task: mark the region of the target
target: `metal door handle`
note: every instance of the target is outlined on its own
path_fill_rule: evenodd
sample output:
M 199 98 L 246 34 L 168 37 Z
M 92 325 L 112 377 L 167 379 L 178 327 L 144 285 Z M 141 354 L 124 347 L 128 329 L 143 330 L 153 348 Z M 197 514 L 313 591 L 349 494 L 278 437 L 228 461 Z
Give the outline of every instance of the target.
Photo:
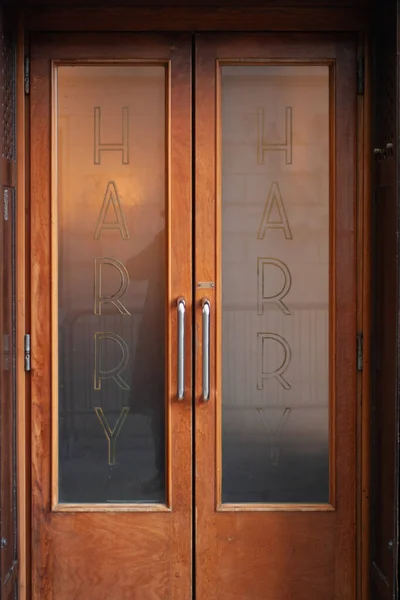
M 185 301 L 183 297 L 179 297 L 177 300 L 178 326 L 178 371 L 177 375 L 178 381 L 178 388 L 177 395 L 179 400 L 184 399 L 185 385 L 185 316 Z
M 203 352 L 202 363 L 202 373 L 203 395 L 203 401 L 208 401 L 210 397 L 210 301 L 207 299 L 202 299 L 202 348 Z

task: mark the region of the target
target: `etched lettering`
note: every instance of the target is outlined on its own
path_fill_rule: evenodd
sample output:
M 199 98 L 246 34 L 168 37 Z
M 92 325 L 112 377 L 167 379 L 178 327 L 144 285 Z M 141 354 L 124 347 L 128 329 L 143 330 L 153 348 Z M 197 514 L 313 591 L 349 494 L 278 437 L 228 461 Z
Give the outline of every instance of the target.
M 107 186 L 94 236 L 94 239 L 99 240 L 102 234 L 103 230 L 119 230 L 121 235 L 122 239 L 127 240 L 129 239 L 129 235 L 122 209 L 121 203 L 118 194 L 116 185 L 114 181 L 109 181 Z M 116 220 L 112 221 L 105 221 L 111 208 L 113 212 Z
M 129 407 L 123 407 L 121 412 L 113 429 L 112 430 L 104 414 L 103 409 L 99 407 L 95 407 L 94 409 L 97 416 L 104 430 L 108 443 L 108 465 L 116 465 L 116 445 L 117 439 L 122 429 L 124 423 L 128 415 L 129 411 Z
M 292 164 L 292 107 L 286 107 L 285 114 L 285 142 L 269 143 L 264 141 L 264 108 L 258 108 L 258 164 L 264 164 L 264 153 L 270 151 L 281 151 L 285 152 L 285 158 L 286 164 Z
M 262 315 L 264 311 L 264 303 L 271 302 L 277 303 L 280 309 L 287 315 L 291 314 L 283 300 L 290 290 L 292 281 L 290 270 L 287 265 L 278 259 L 265 257 L 258 257 L 257 262 L 258 298 L 258 315 Z M 269 264 L 277 268 L 282 272 L 284 279 L 282 288 L 275 294 L 268 296 L 264 295 L 265 283 L 265 269 Z
M 273 182 L 270 188 L 264 209 L 257 237 L 259 239 L 263 239 L 267 229 L 282 229 L 286 239 L 293 239 L 282 196 L 277 182 Z M 278 214 L 274 217 L 273 212 Z
M 102 305 L 108 303 L 113 304 L 122 315 L 130 315 L 129 311 L 119 299 L 125 294 L 129 284 L 129 275 L 125 266 L 119 261 L 116 259 L 103 257 L 101 258 L 95 258 L 95 296 L 94 315 L 102 315 Z M 120 276 L 120 286 L 117 292 L 110 296 L 103 296 L 102 287 L 102 269 L 103 265 L 108 265 L 117 270 Z
M 122 153 L 122 164 L 126 165 L 129 164 L 129 107 L 122 107 L 122 141 L 118 142 L 106 143 L 101 140 L 101 115 L 102 111 L 101 107 L 94 107 L 94 165 L 101 165 L 101 152 L 110 151 Z
M 94 383 L 94 390 L 101 390 L 101 386 L 102 380 L 113 379 L 121 389 L 126 390 L 131 389 L 121 376 L 121 374 L 126 367 L 129 359 L 129 349 L 126 343 L 118 334 L 110 332 L 97 332 L 94 334 L 95 356 Z M 111 369 L 106 370 L 102 368 L 101 353 L 101 341 L 110 340 L 116 343 L 121 348 L 121 359 L 119 363 Z
M 269 455 L 271 466 L 278 466 L 279 463 L 280 451 L 279 443 L 281 435 L 292 410 L 290 407 L 285 407 L 276 425 L 273 425 L 271 417 L 267 418 L 265 411 L 268 410 L 270 414 L 275 409 L 257 409 L 261 420 L 265 428 L 269 442 L 270 450 Z

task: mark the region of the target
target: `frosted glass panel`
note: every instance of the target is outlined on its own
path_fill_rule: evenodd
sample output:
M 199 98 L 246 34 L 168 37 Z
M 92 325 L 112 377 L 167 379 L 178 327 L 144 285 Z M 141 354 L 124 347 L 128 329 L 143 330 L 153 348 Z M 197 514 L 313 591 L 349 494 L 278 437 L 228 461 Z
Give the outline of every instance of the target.
M 157 65 L 88 66 L 59 66 L 58 71 L 56 108 L 57 154 L 58 317 L 59 354 L 58 361 L 59 459 L 59 502 L 70 503 L 165 502 L 165 334 L 166 244 L 165 240 L 166 164 L 166 111 L 165 68 Z
M 222 497 L 225 503 L 324 503 L 329 501 L 329 149 L 329 68 L 325 66 L 233 66 L 222 66 L 222 435 L 223 470 Z

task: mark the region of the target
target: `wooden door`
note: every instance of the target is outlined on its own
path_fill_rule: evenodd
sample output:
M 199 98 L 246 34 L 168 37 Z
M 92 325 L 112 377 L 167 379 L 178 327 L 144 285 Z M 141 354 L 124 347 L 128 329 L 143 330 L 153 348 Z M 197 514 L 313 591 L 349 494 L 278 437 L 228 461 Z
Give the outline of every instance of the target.
M 171 598 L 185 600 L 191 597 L 191 180 L 191 42 L 186 35 L 85 34 L 34 35 L 31 48 L 30 136 L 31 215 L 32 407 L 32 593 L 34 599 L 75 600 Z
M 276 34 L 234 35 L 198 35 L 196 45 L 196 236 L 195 259 L 197 352 L 195 393 L 196 447 L 196 587 L 198 600 L 307 600 L 355 600 L 356 580 L 356 259 L 355 247 L 356 49 L 354 40 L 345 36 L 289 35 Z

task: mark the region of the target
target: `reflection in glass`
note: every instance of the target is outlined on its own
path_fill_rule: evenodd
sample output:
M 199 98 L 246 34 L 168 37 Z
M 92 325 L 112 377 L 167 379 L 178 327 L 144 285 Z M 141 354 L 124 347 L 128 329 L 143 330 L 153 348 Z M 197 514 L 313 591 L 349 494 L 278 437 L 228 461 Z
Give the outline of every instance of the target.
M 58 186 L 58 324 L 59 346 L 58 376 L 59 388 L 59 501 L 64 503 L 165 502 L 165 294 L 166 287 L 165 248 L 166 157 L 165 152 L 165 67 L 155 65 L 115 66 L 58 66 L 56 111 Z
M 329 68 L 325 66 L 231 66 L 221 67 L 222 96 L 222 498 L 224 503 L 325 503 L 329 501 Z

